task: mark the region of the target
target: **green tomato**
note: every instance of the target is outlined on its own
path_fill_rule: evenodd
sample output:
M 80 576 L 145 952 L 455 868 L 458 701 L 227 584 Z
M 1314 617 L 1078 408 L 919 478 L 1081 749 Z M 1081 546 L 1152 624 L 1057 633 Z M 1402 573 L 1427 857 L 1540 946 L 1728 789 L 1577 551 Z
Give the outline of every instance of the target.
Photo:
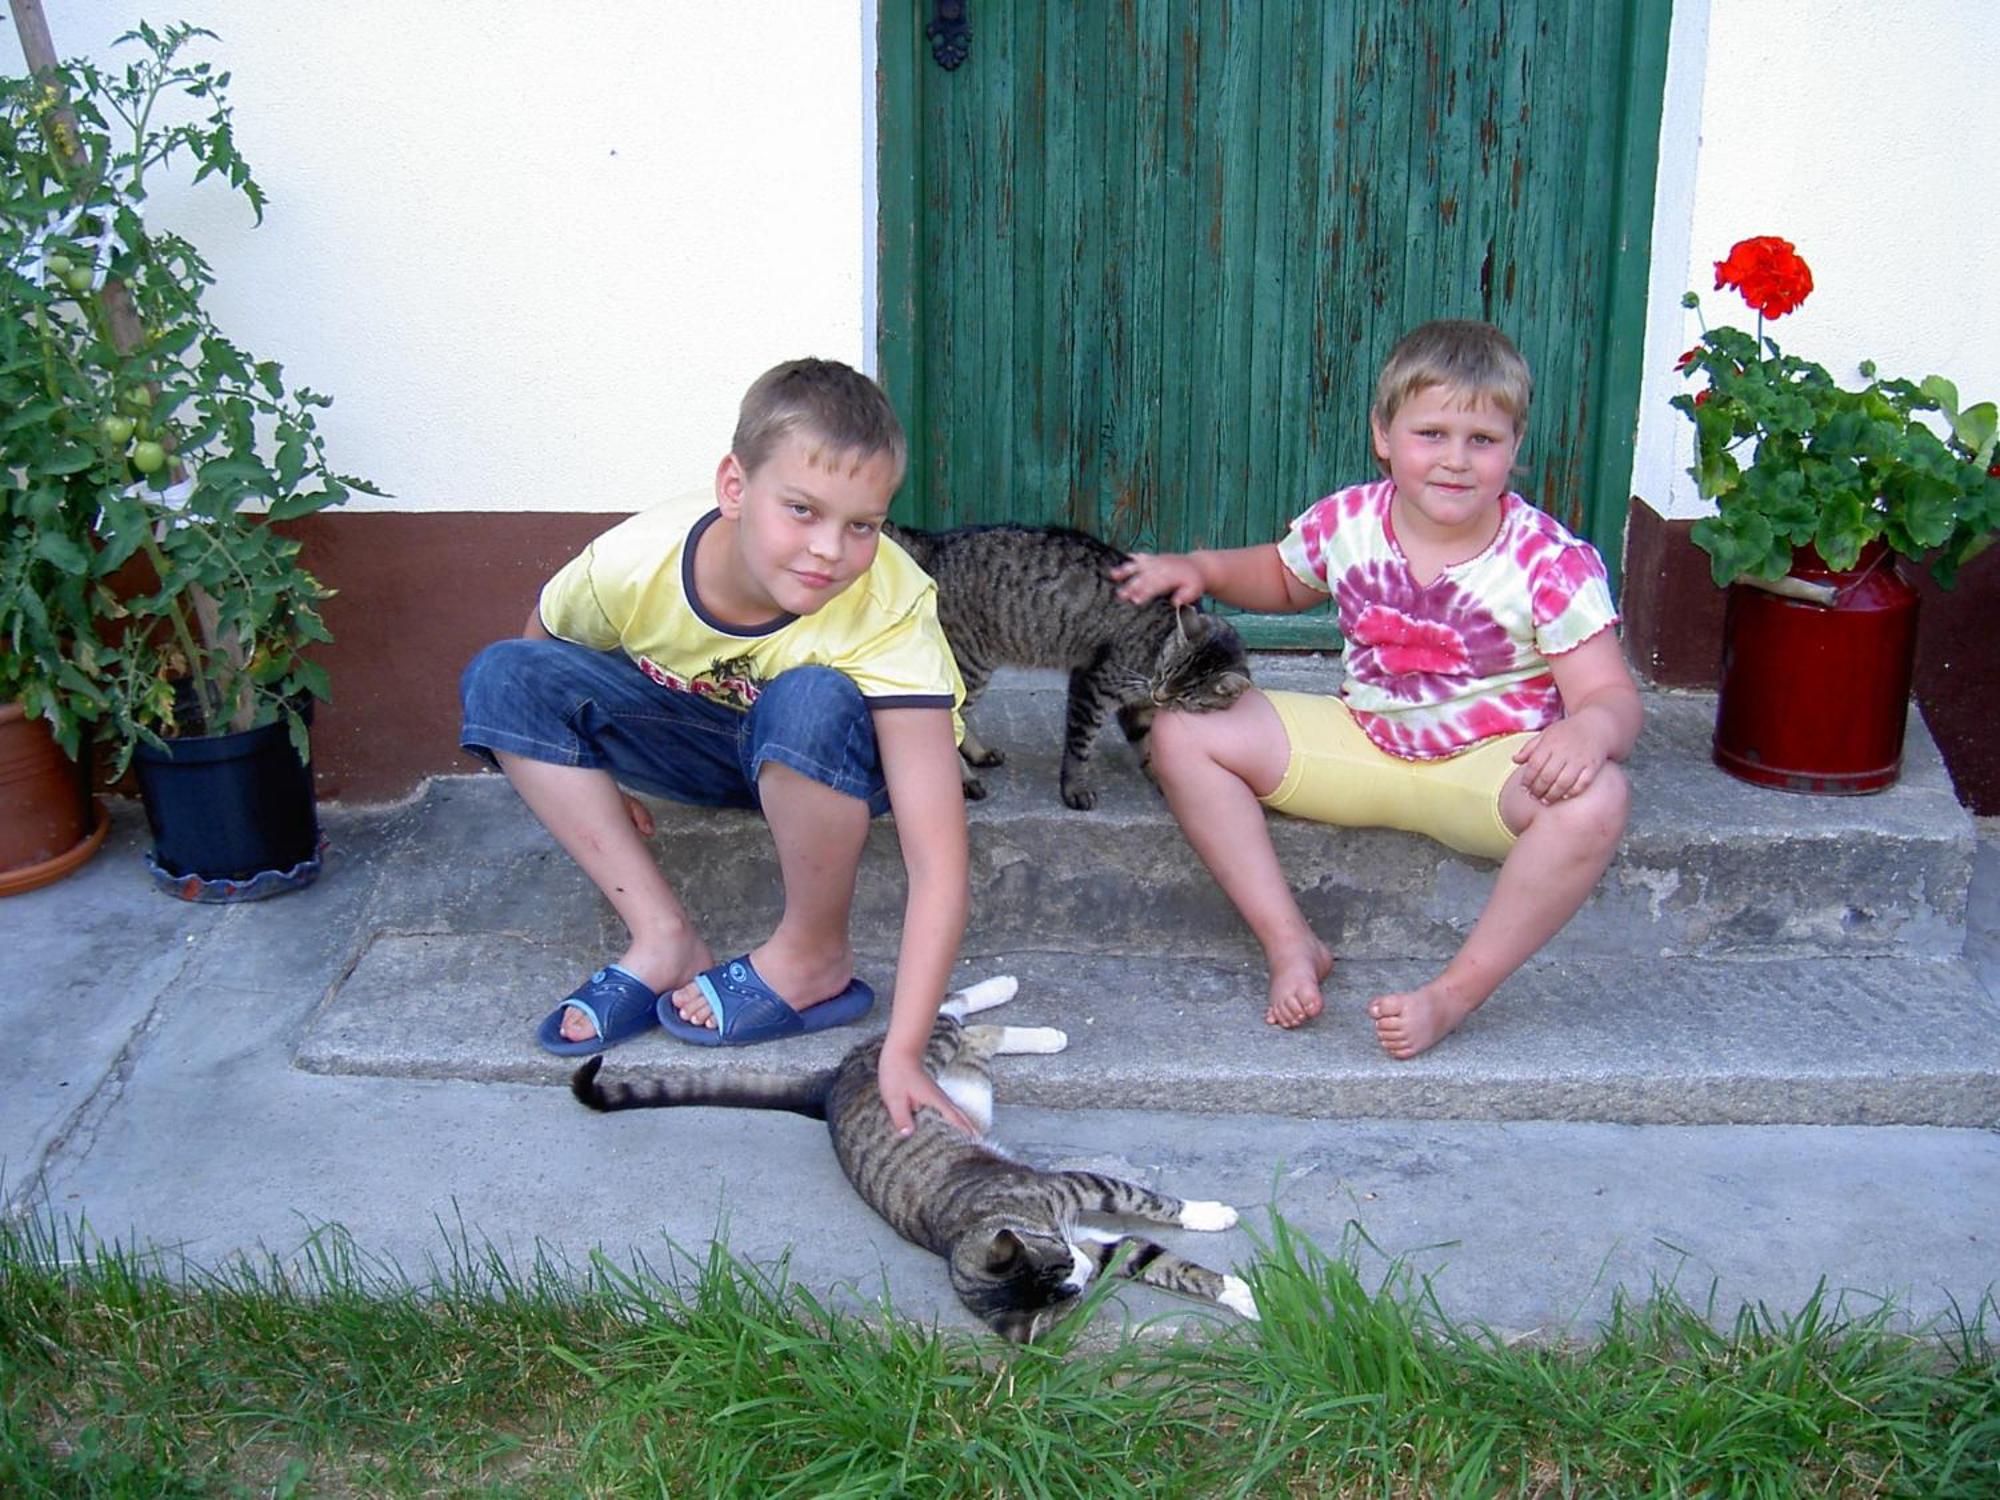
M 52 254 L 46 257 L 45 264 L 48 274 L 57 279 L 65 279 L 73 269 L 73 263 L 66 255 Z
M 80 295 L 91 290 L 94 279 L 93 273 L 89 268 L 77 267 L 68 271 L 62 278 L 65 284 L 72 293 Z
M 123 403 L 130 409 L 142 411 L 151 407 L 154 399 L 151 389 L 144 385 L 139 385 L 130 388 L 124 392 L 121 398 Z
M 165 462 L 165 449 L 157 442 L 146 440 L 134 445 L 130 457 L 131 464 L 139 473 L 149 475 L 159 470 Z
M 117 446 L 122 446 L 131 439 L 136 424 L 132 418 L 118 415 L 108 415 L 100 420 L 99 425 L 100 432 L 106 441 Z

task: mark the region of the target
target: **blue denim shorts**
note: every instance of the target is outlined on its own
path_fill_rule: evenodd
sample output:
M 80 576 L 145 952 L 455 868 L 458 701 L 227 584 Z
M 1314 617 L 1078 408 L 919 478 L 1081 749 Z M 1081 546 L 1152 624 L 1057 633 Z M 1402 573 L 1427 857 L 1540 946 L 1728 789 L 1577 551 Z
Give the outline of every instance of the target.
M 874 816 L 889 808 L 871 714 L 858 688 L 846 675 L 826 667 L 797 667 L 766 683 L 748 712 L 651 682 L 621 651 L 600 652 L 565 641 L 518 638 L 499 641 L 476 655 L 461 677 L 462 748 L 490 762 L 501 751 L 542 762 L 604 770 L 635 789 L 696 806 L 758 808 L 757 777 L 766 761 L 776 761 L 815 781 L 866 802 Z

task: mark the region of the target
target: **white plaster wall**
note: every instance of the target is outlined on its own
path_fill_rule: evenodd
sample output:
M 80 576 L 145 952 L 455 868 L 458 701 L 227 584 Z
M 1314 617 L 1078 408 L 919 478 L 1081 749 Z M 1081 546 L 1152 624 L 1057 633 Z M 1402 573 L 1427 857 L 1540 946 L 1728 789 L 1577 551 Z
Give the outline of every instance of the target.
M 391 509 L 625 509 L 708 482 L 744 385 L 771 362 L 809 352 L 873 367 L 873 1 L 770 0 L 754 5 L 664 0 L 182 0 L 157 12 L 128 0 L 45 0 L 58 51 L 110 59 L 109 40 L 140 18 L 185 18 L 221 33 L 205 54 L 233 71 L 239 142 L 273 201 L 261 229 L 217 186 L 158 193 L 155 211 L 200 244 L 220 274 L 213 305 L 232 336 L 337 402 L 323 420 L 337 463 L 392 490 Z M 1693 287 L 1715 321 L 1742 321 L 1735 293 L 1714 293 L 1712 266 L 1738 238 L 1768 232 L 1792 239 L 1815 271 L 1816 293 L 1771 331 L 1845 378 L 1864 356 L 1893 373 L 1952 375 L 1968 400 L 2000 395 L 2000 250 L 1985 185 L 2000 148 L 1989 70 L 2000 49 L 2000 6 L 1951 0 L 1676 0 L 1657 187 L 1646 352 L 1632 491 L 1672 516 L 1705 510 L 1687 477 L 1689 424 L 1664 403 L 1682 387 L 1672 363 L 1699 326 L 1677 303 Z M 0 25 L 0 67 L 21 68 L 12 25 Z
M 220 34 L 201 54 L 232 72 L 237 141 L 271 200 L 262 226 L 221 188 L 157 192 L 152 211 L 196 242 L 219 273 L 212 305 L 225 332 L 336 403 L 321 420 L 337 467 L 372 478 L 396 497 L 349 508 L 626 510 L 707 482 L 727 445 L 742 388 L 771 363 L 810 353 L 872 367 L 872 173 L 863 113 L 873 114 L 873 5 L 794 0 L 739 4 L 699 0 L 365 0 L 45 0 L 58 54 L 117 60 L 109 41 L 139 21 L 188 20 Z M 19 74 L 23 62 L 11 21 L 0 21 L 0 68 Z
M 1645 371 L 1633 491 L 1668 516 L 1699 515 L 1708 509 L 1684 471 L 1692 459 L 1691 423 L 1664 403 L 1686 385 L 1672 367 L 1701 326 L 1677 301 L 1686 289 L 1698 291 L 1707 320 L 1752 329 L 1755 318 L 1734 291 L 1714 291 L 1713 265 L 1742 237 L 1772 233 L 1792 241 L 1812 269 L 1816 289 L 1801 308 L 1766 327 L 1786 350 L 1820 361 L 1840 380 L 1858 379 L 1857 363 L 1872 357 L 1885 374 L 1952 377 L 1966 401 L 2000 398 L 2000 242 L 1992 210 L 1991 166 L 2000 156 L 2000 111 L 1994 107 L 1994 59 L 2000 56 L 2000 5 L 1943 0 L 1677 0 L 1653 237 Z

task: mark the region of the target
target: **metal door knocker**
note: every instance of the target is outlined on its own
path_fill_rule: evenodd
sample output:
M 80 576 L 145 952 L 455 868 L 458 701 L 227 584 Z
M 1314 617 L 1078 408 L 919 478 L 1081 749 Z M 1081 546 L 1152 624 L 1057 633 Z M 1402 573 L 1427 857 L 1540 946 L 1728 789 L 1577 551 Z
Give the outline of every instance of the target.
M 965 61 L 969 53 L 971 29 L 966 13 L 966 0 L 934 0 L 931 19 L 924 29 L 924 35 L 931 40 L 933 59 L 946 71 L 954 70 Z

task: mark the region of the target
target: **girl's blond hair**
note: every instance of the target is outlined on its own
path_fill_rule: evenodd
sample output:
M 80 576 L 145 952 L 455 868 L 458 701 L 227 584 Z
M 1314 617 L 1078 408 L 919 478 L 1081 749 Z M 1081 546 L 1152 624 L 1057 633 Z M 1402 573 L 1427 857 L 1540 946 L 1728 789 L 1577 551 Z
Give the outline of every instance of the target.
M 1449 319 L 1429 322 L 1406 334 L 1394 347 L 1378 378 L 1371 415 L 1375 423 L 1386 430 L 1403 404 L 1422 390 L 1443 385 L 1468 406 L 1487 401 L 1511 418 L 1517 439 L 1525 431 L 1532 395 L 1532 375 L 1525 360 L 1504 333 L 1486 322 Z

